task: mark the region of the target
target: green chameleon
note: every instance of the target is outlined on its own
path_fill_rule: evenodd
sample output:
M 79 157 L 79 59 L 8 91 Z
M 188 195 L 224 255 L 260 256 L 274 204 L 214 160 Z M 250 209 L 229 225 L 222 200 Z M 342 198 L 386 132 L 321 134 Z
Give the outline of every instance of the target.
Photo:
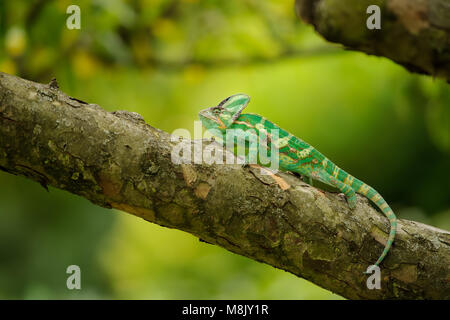
M 269 155 L 273 143 L 277 148 L 279 161 L 278 165 L 281 170 L 298 173 L 311 179 L 317 180 L 339 189 L 346 197 L 348 205 L 352 210 L 356 205 L 356 193 L 362 194 L 377 205 L 390 222 L 390 233 L 383 252 L 374 265 L 378 266 L 382 262 L 391 247 L 395 237 L 397 224 L 396 217 L 393 211 L 379 193 L 373 188 L 342 170 L 312 146 L 295 136 L 280 128 L 275 124 L 256 114 L 240 114 L 250 101 L 250 97 L 244 94 L 237 94 L 224 99 L 219 105 L 200 111 L 199 117 L 204 127 L 213 135 L 226 142 L 227 132 L 231 132 L 230 129 L 235 129 L 233 135 L 239 135 L 239 131 L 246 142 L 246 152 L 252 151 L 249 145 L 249 138 L 252 134 L 266 140 L 264 147 Z M 273 138 L 273 130 L 278 130 L 278 138 Z M 263 148 L 259 142 L 255 148 Z M 261 164 L 259 157 L 256 164 Z M 248 162 L 248 153 L 245 157 Z

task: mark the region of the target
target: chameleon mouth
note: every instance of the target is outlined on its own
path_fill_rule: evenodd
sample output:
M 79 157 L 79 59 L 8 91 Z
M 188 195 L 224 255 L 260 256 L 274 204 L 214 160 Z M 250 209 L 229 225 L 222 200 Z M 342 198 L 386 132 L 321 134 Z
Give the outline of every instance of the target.
M 226 126 L 221 119 L 217 116 L 212 115 L 210 112 L 211 109 L 216 108 L 217 107 L 212 107 L 212 108 L 208 108 L 201 111 L 199 114 L 203 117 L 218 124 L 220 129 L 225 129 L 226 127 Z
M 201 115 L 205 118 L 211 121 L 212 121 L 217 124 L 219 129 L 226 129 L 226 126 L 224 122 L 218 117 L 203 115 Z
M 215 117 L 211 115 L 209 111 L 212 109 L 210 108 L 206 108 L 208 109 L 201 110 L 199 114 L 203 117 L 210 120 L 217 122 L 216 118 Z

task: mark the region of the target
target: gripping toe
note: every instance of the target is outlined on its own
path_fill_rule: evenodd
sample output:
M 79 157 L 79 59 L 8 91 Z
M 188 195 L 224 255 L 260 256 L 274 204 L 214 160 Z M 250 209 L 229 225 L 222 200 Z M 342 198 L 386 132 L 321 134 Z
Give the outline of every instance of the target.
M 348 206 L 352 209 L 354 209 L 356 207 L 357 199 L 355 195 L 353 195 L 351 196 L 346 198 L 347 200 Z

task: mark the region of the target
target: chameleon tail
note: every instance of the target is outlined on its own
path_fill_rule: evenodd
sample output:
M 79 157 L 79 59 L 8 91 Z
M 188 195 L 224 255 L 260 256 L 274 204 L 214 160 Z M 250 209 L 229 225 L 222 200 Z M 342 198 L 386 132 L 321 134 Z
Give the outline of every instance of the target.
M 362 194 L 376 204 L 388 219 L 390 223 L 390 230 L 387 242 L 384 249 L 382 253 L 378 259 L 375 264 L 377 267 L 381 263 L 389 251 L 395 239 L 397 223 L 397 219 L 393 211 L 379 193 L 373 188 L 369 186 L 363 182 L 357 179 L 345 172 L 342 172 L 338 174 L 346 177 L 340 177 L 344 183 L 350 186 L 358 193 Z
M 388 239 L 384 249 L 381 255 L 376 262 L 375 265 L 378 266 L 382 261 L 387 254 L 393 243 L 396 235 L 397 220 L 395 215 L 391 208 L 388 205 L 388 211 L 384 212 L 387 217 L 388 217 L 391 227 L 390 226 L 390 231 Z

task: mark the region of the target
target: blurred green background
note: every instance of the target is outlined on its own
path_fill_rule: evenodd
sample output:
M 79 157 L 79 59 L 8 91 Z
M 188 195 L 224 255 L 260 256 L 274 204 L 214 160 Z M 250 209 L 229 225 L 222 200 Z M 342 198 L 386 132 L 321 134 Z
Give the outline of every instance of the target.
M 169 132 L 181 127 L 192 131 L 199 110 L 213 105 L 231 94 L 243 92 L 253 97 L 247 112 L 259 113 L 312 144 L 343 168 L 379 190 L 400 218 L 412 219 L 450 230 L 450 86 L 442 81 L 409 73 L 389 60 L 346 51 L 321 39 L 312 29 L 299 21 L 294 14 L 293 1 L 260 0 L 162 0 L 22 1 L 0 1 L 0 70 L 39 82 L 48 82 L 56 76 L 62 91 L 85 101 L 96 103 L 109 110 L 128 110 L 140 113 L 149 124 Z M 290 274 L 201 242 L 195 237 L 180 231 L 163 228 L 122 212 L 100 208 L 81 198 L 53 188 L 48 193 L 36 183 L 0 171 L 0 299 L 116 299 L 342 299 L 337 295 Z M 66 267 L 72 264 L 81 266 L 82 290 L 69 291 L 66 287 Z M 81 8 L 81 30 L 68 30 L 66 8 L 75 3 Z

